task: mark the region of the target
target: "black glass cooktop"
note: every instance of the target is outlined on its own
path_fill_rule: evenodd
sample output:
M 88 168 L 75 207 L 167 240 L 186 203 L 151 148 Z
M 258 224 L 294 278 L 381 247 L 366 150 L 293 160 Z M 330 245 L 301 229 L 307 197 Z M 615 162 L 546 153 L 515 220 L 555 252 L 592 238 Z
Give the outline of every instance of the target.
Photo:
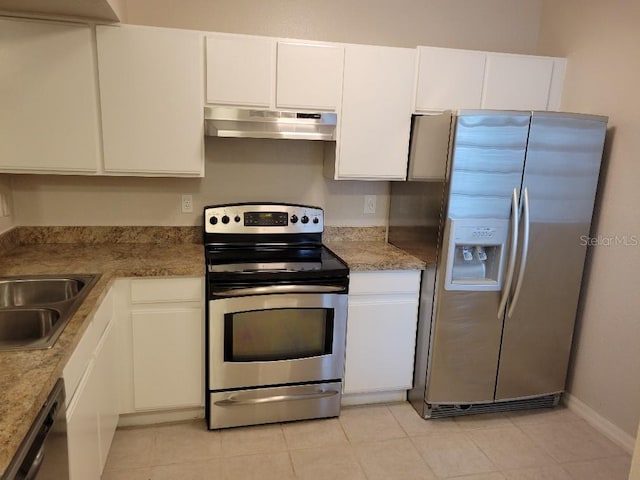
M 245 280 L 249 282 L 265 280 L 279 281 L 303 278 L 309 279 L 333 277 L 347 277 L 349 271 L 345 263 L 331 251 L 323 246 L 304 248 L 280 247 L 270 246 L 253 248 L 229 249 L 207 248 L 206 252 L 207 270 L 210 281 L 240 281 Z

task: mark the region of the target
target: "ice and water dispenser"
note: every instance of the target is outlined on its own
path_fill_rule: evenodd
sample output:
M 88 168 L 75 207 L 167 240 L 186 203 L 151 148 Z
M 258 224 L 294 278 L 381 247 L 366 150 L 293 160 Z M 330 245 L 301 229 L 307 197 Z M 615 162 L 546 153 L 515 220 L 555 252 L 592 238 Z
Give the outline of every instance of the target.
M 445 279 L 445 289 L 450 290 L 487 291 L 502 289 L 502 281 L 509 226 L 509 220 L 489 219 L 449 219 L 449 239 L 447 265 Z

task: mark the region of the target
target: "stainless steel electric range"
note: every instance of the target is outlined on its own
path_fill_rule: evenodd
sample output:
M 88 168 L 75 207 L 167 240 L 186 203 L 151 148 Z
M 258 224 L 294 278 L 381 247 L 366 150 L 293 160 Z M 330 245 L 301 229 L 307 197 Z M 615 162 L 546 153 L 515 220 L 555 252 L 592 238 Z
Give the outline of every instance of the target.
M 245 203 L 210 206 L 204 208 L 204 238 L 207 267 L 206 384 L 206 415 L 209 429 L 334 416 L 339 416 L 344 365 L 349 270 L 345 263 L 322 244 L 323 212 L 320 208 L 294 204 Z

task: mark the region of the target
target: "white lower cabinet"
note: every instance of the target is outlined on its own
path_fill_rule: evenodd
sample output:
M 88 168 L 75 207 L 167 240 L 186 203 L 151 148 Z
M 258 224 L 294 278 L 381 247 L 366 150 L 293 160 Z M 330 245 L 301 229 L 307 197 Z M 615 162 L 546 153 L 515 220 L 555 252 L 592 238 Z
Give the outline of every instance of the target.
M 344 395 L 404 391 L 411 388 L 412 384 L 420 279 L 420 270 L 400 271 L 351 272 L 347 328 L 345 370 L 343 391 Z
M 119 398 L 117 361 L 117 340 L 112 308 L 113 294 L 109 292 L 94 315 L 78 346 L 63 371 L 67 400 L 67 427 L 70 475 L 71 480 L 98 480 L 102 472 L 118 421 L 119 411 Z
M 179 409 L 202 408 L 204 404 L 204 286 L 202 277 L 169 277 L 165 278 L 123 279 L 116 282 L 118 316 L 120 320 L 120 362 L 121 380 L 120 389 L 122 393 L 121 413 L 134 414 L 169 411 Z

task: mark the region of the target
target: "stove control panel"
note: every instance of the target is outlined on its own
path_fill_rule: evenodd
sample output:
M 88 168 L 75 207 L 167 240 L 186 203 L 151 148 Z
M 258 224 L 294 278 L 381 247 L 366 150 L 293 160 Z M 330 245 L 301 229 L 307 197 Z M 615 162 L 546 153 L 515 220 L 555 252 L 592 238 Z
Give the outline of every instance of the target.
M 206 233 L 236 234 L 275 233 L 322 233 L 324 224 L 323 217 L 323 210 L 317 207 L 291 204 L 252 204 L 244 203 L 212 206 L 204 207 L 204 225 Z

